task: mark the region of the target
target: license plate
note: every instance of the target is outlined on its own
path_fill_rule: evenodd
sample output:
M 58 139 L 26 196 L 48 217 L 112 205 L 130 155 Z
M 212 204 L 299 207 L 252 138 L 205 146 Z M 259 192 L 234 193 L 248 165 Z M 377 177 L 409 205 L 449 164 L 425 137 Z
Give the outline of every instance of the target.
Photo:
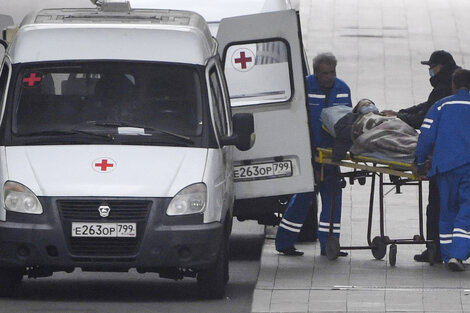
M 136 223 L 95 223 L 73 222 L 72 225 L 72 237 L 136 237 Z
M 244 165 L 234 166 L 234 181 L 243 181 L 254 180 L 267 179 L 292 176 L 292 163 L 289 159 L 288 161 L 276 162 L 262 163 L 258 164 Z

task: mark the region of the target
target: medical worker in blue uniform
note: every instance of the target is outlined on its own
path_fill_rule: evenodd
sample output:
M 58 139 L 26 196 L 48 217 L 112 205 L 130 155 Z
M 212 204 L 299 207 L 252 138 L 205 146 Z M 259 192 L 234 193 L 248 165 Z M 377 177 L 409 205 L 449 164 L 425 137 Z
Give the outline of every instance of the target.
M 437 102 L 430 109 L 420 129 L 421 131 L 418 141 L 416 153 L 416 159 L 418 170 L 423 170 L 428 155 L 432 154 L 432 166 L 428 173 L 428 177 L 436 176 L 440 193 L 440 202 L 441 208 L 439 224 L 439 233 L 442 258 L 451 271 L 461 271 L 465 269 L 462 261 L 468 259 L 470 252 L 470 110 L 470 71 L 459 69 L 453 75 L 453 87 L 456 93 Z
M 337 59 L 332 53 L 323 53 L 316 56 L 313 60 L 313 67 L 314 73 L 306 78 L 308 98 L 312 150 L 316 151 L 316 147 L 331 147 L 334 139 L 326 132 L 322 128 L 320 117 L 322 110 L 327 107 L 341 105 L 352 106 L 350 89 L 345 82 L 336 77 L 336 71 Z M 318 238 L 320 242 L 322 255 L 326 255 L 326 242 L 329 234 L 330 216 L 333 195 L 335 195 L 334 234 L 339 239 L 340 229 L 342 192 L 341 187 L 339 167 L 335 166 L 324 166 L 323 178 L 320 182 L 320 164 L 314 164 L 315 177 L 321 197 L 322 205 L 318 230 Z M 298 256 L 303 255 L 302 251 L 296 249 L 294 245 L 311 204 L 314 200 L 314 193 L 302 193 L 293 195 L 280 223 L 276 237 L 276 250 L 286 255 Z M 340 252 L 340 256 L 347 256 L 346 252 Z

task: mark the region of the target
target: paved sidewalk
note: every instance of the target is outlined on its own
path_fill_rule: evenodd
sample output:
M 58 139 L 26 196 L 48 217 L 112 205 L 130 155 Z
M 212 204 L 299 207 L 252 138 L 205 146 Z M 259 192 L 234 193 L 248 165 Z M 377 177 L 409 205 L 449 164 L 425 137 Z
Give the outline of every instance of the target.
M 368 98 L 374 101 L 380 109 L 390 109 L 397 110 L 426 100 L 431 88 L 428 82 L 428 69 L 419 62 L 428 59 L 432 50 L 443 49 L 451 51 L 460 67 L 470 67 L 470 1 L 466 0 L 299 0 L 305 46 L 310 59 L 319 52 L 332 51 L 339 59 L 337 74 L 351 86 L 354 103 L 361 98 Z M 422 251 L 424 245 L 398 245 L 396 266 L 390 266 L 388 248 L 386 256 L 381 260 L 376 260 L 369 250 L 354 250 L 346 257 L 331 261 L 320 255 L 319 242 L 297 244 L 298 248 L 306 252 L 303 257 L 288 257 L 277 254 L 274 247 L 275 228 L 268 228 L 266 241 L 263 249 L 260 272 L 253 299 L 252 313 L 269 312 L 470 312 L 470 265 L 466 263 L 467 271 L 462 273 L 449 272 L 442 263 L 431 266 L 413 261 L 413 255 Z M 389 187 L 385 187 L 389 192 L 385 198 L 385 233 L 393 239 L 411 238 L 418 233 L 418 195 L 416 186 L 402 187 L 402 194 L 397 194 Z M 343 191 L 343 212 L 341 234 L 341 245 L 365 245 L 370 184 L 370 178 L 366 186 L 348 185 Z M 372 237 L 379 235 L 377 210 L 375 210 Z M 427 187 L 425 183 L 423 196 L 427 204 Z

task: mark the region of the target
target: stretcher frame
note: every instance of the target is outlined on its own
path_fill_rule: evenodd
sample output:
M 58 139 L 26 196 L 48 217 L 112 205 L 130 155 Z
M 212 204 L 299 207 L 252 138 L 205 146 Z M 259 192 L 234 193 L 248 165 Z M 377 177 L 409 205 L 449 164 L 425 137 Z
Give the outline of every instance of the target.
M 326 252 L 328 259 L 333 260 L 339 256 L 341 250 L 351 250 L 370 249 L 374 257 L 379 260 L 383 258 L 386 254 L 387 245 L 390 245 L 389 252 L 389 260 L 391 267 L 396 265 L 397 244 L 426 244 L 428 248 L 429 254 L 430 265 L 433 265 L 434 258 L 437 252 L 436 247 L 433 241 L 424 239 L 423 228 L 423 212 L 422 179 L 413 174 L 411 168 L 411 164 L 402 162 L 383 160 L 365 156 L 352 156 L 348 153 L 345 158 L 338 162 L 332 161 L 332 149 L 322 148 L 317 148 L 318 153 L 315 159 L 317 163 L 321 164 L 321 179 L 323 179 L 323 166 L 326 164 L 339 166 L 353 169 L 353 171 L 340 174 L 343 182 L 343 188 L 345 184 L 344 178 L 348 176 L 351 184 L 357 179 L 361 185 L 365 185 L 365 177 L 372 177 L 370 193 L 367 235 L 367 245 L 361 246 L 340 246 L 338 238 L 333 235 L 333 225 L 335 212 L 335 194 L 333 194 L 332 201 L 328 239 L 326 245 Z M 403 186 L 417 186 L 419 196 L 418 203 L 419 225 L 419 234 L 415 235 L 411 238 L 397 239 L 393 239 L 385 235 L 384 226 L 384 186 L 393 185 L 396 189 L 396 193 L 401 193 L 400 188 Z M 376 180 L 377 176 L 379 181 L 379 211 L 380 235 L 371 239 L 371 234 Z M 383 178 L 384 174 L 390 174 L 391 182 L 385 182 Z M 335 183 L 340 179 L 334 179 Z M 335 185 L 333 191 L 337 191 Z

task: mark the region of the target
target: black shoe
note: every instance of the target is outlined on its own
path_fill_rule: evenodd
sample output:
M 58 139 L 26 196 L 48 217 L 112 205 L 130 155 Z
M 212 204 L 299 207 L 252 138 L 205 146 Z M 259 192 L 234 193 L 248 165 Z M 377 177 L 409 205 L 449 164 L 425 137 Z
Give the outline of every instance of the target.
M 418 262 L 429 262 L 429 252 L 426 248 L 421 254 L 418 254 L 414 255 L 414 260 Z M 442 258 L 440 254 L 439 254 L 434 257 L 434 263 L 440 263 L 442 262 Z
M 299 250 L 298 250 L 294 247 L 287 247 L 289 248 L 284 248 L 277 251 L 287 256 L 301 256 L 305 253 L 303 251 Z
M 348 253 L 343 251 L 340 251 L 338 256 L 340 257 L 344 257 L 348 256 Z M 326 252 L 322 250 L 321 251 L 321 256 L 326 256 Z
M 463 264 L 462 260 L 455 258 L 450 258 L 448 262 L 447 266 L 450 270 L 455 272 L 456 271 L 464 271 L 465 269 L 464 265 Z

